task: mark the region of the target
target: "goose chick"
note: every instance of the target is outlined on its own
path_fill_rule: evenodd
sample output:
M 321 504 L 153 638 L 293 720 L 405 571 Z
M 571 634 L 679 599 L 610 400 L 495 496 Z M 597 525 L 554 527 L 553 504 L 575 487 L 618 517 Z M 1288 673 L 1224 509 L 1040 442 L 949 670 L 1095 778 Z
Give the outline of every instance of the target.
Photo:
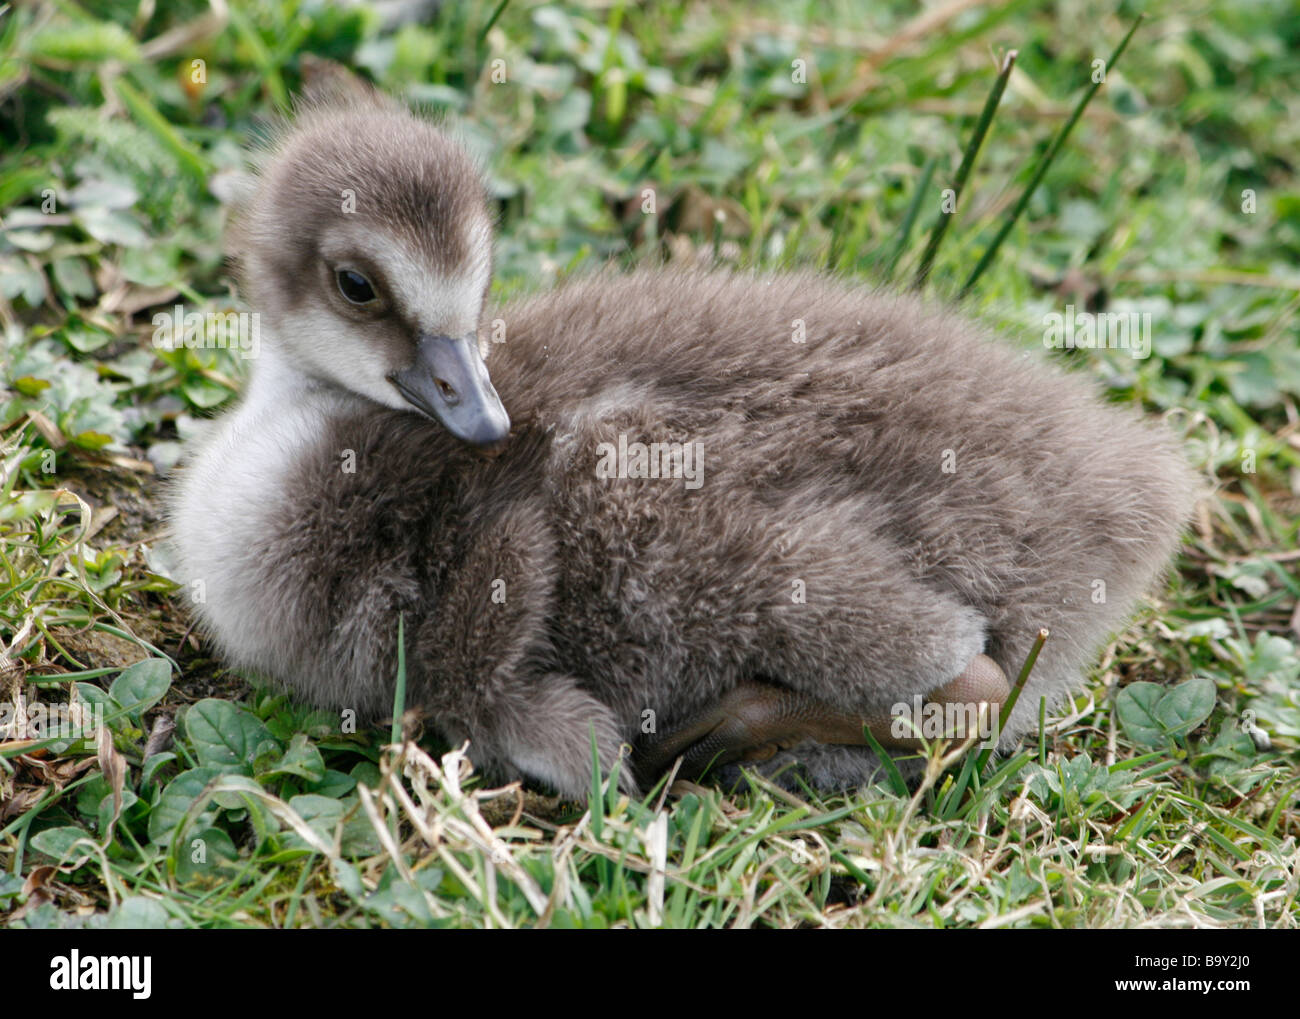
M 408 697 L 451 742 L 469 738 L 475 762 L 498 777 L 526 776 L 578 797 L 590 786 L 593 737 L 602 769 L 614 766 L 621 742 L 636 742 L 635 760 L 654 761 L 718 730 L 706 721 L 754 688 L 782 690 L 857 726 L 919 696 L 944 697 L 985 668 L 1012 673 L 1044 625 L 1053 635 L 1002 738 L 1005 746 L 1079 683 L 1090 658 L 1170 560 L 1196 487 L 1171 438 L 1126 411 L 1105 405 L 1085 382 L 1040 364 L 945 311 L 804 274 L 766 278 L 667 270 L 596 276 L 487 312 L 491 230 L 479 172 L 449 136 L 375 95 L 307 107 L 278 140 L 232 236 L 247 295 L 262 317 L 262 346 L 244 399 L 192 452 L 171 500 L 174 538 L 200 621 L 231 664 L 271 677 L 313 703 L 376 717 L 391 705 L 399 615 L 405 620 Z M 878 762 L 817 725 L 784 729 L 768 769 L 798 763 L 813 783 L 838 788 L 869 779 Z M 758 724 L 730 742 L 730 758 L 769 742 Z

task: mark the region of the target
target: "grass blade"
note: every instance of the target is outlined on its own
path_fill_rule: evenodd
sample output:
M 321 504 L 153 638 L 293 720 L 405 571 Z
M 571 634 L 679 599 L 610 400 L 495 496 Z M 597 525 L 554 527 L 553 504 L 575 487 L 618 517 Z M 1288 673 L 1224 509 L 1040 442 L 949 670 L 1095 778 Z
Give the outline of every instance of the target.
M 883 270 L 883 278 L 887 282 L 892 278 L 899 260 L 907 245 L 914 224 L 919 215 L 921 204 L 927 194 L 936 166 L 936 157 L 931 157 L 924 165 L 911 201 L 907 209 L 903 220 L 896 234 L 895 244 Z
M 913 288 L 919 289 L 927 279 L 939 247 L 957 211 L 957 205 L 1001 100 L 1017 57 L 1017 50 L 1012 50 L 1007 53 L 966 147 L 952 187 L 954 192 L 953 208 L 951 212 L 942 211 L 933 228 L 912 283 Z
M 885 771 L 890 786 L 897 796 L 905 799 L 908 795 L 908 787 L 892 757 L 885 750 L 881 744 L 867 726 L 863 725 L 863 734 L 871 749 L 876 755 Z
M 492 12 L 487 21 L 480 30 L 476 42 L 477 46 L 481 48 L 484 44 L 488 35 L 511 0 L 501 0 Z
M 1024 211 L 1053 161 L 1087 106 L 1103 82 L 1094 81 L 1081 97 L 1070 116 L 1052 141 L 1037 167 L 1029 183 L 958 294 L 958 300 L 963 299 L 992 262 L 1001 245 Z M 1140 14 L 1106 62 L 1106 72 L 1112 70 L 1145 17 Z
M 115 93 L 138 123 L 152 134 L 177 161 L 189 176 L 199 184 L 205 183 L 210 168 L 204 157 L 191 146 L 146 97 L 120 76 L 112 83 Z
M 402 719 L 405 711 L 406 687 L 406 674 L 404 640 L 404 615 L 399 613 L 398 642 L 397 653 L 398 659 L 393 708 L 393 718 L 391 734 L 391 742 L 395 745 L 402 741 L 403 733 Z
M 1002 732 L 1026 684 L 1027 680 L 1050 633 L 1047 628 L 1041 628 L 1038 633 L 1022 668 L 999 715 L 998 734 Z M 986 764 L 994 749 L 990 747 L 982 751 L 976 766 L 977 771 L 982 777 Z

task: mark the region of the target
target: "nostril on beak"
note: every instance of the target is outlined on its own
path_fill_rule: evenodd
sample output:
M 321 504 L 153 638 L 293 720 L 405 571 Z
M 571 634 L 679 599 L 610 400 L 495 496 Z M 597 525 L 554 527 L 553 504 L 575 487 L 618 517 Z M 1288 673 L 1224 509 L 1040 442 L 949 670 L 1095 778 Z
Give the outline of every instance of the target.
M 456 404 L 459 400 L 459 396 L 455 388 L 443 379 L 435 377 L 434 382 L 443 398 L 450 404 Z

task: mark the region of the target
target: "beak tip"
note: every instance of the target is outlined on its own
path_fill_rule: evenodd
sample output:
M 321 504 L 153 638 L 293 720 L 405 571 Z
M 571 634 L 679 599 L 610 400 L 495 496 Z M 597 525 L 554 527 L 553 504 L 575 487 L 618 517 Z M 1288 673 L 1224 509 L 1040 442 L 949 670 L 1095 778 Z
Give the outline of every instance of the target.
M 485 414 L 483 418 L 466 429 L 463 434 L 456 434 L 461 440 L 482 450 L 500 450 L 507 442 L 510 436 L 510 422 L 502 407 L 502 413 L 498 416 Z
M 509 443 L 509 435 L 508 433 L 495 441 L 475 444 L 475 450 L 478 454 L 487 459 L 495 459 L 501 455 L 505 450 Z
M 417 364 L 390 377 L 408 403 L 427 416 L 440 422 L 451 435 L 476 449 L 499 451 L 509 438 L 511 423 L 476 348 L 465 338 L 457 340 L 442 336 L 423 337 L 417 348 Z M 448 400 L 448 385 L 456 399 Z

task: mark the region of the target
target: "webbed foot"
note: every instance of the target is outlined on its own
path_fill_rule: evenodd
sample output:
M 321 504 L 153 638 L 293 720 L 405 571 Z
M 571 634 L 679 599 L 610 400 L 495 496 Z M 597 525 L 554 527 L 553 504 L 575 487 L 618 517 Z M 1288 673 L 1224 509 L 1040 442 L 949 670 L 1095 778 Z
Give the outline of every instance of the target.
M 894 715 L 863 716 L 846 712 L 799 691 L 760 682 L 747 682 L 727 692 L 718 703 L 657 741 L 644 741 L 637 754 L 637 771 L 647 780 L 663 772 L 680 756 L 683 762 L 677 774 L 684 778 L 697 778 L 710 768 L 738 761 L 761 761 L 807 740 L 826 744 L 869 745 L 863 733 L 865 727 L 883 747 L 907 751 L 919 749 L 922 741 L 916 735 L 897 736 Z M 990 657 L 978 654 L 958 677 L 929 693 L 925 703 L 944 705 L 989 705 L 988 711 L 995 714 L 1009 695 L 1009 685 L 1003 671 Z M 965 733 L 960 721 L 954 730 L 944 733 L 945 738 L 963 738 Z

